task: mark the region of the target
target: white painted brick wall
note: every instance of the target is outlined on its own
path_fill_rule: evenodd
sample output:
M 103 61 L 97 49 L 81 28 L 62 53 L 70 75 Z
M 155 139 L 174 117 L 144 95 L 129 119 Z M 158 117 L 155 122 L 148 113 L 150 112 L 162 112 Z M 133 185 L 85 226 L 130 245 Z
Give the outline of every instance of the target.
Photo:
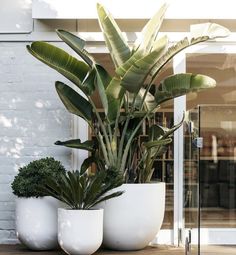
M 15 204 L 10 185 L 19 167 L 35 159 L 47 156 L 52 156 L 63 162 L 65 166 L 69 168 L 71 164 L 71 151 L 63 147 L 53 145 L 56 140 L 71 138 L 71 117 L 64 108 L 56 93 L 54 86 L 55 80 L 63 80 L 61 76 L 32 57 L 26 50 L 26 43 L 18 42 L 0 42 L 0 243 L 11 243 L 16 241 L 15 231 L 14 214 Z

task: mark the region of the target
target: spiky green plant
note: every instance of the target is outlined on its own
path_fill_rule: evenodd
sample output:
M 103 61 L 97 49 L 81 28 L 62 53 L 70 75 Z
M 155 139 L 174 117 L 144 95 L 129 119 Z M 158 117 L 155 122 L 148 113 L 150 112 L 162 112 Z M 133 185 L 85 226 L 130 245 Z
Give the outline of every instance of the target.
M 123 178 L 115 178 L 106 182 L 107 175 L 107 171 L 103 170 L 99 170 L 95 174 L 91 174 L 87 171 L 84 172 L 80 171 L 70 171 L 66 172 L 61 175 L 61 181 L 59 182 L 53 178 L 49 177 L 44 185 L 38 188 L 48 195 L 53 197 L 66 204 L 69 208 L 79 210 L 88 210 L 90 209 L 99 203 L 110 199 L 122 195 L 123 191 L 118 191 L 112 192 L 111 190 L 120 186 L 123 182 Z
M 127 42 L 117 24 L 111 15 L 102 5 L 98 4 L 97 9 L 99 21 L 105 40 L 115 66 L 115 76 L 111 77 L 107 71 L 85 50 L 85 41 L 71 33 L 63 30 L 57 30 L 58 36 L 78 54 L 84 60 L 82 61 L 70 55 L 63 50 L 45 42 L 34 42 L 27 46 L 28 51 L 35 57 L 63 75 L 77 86 L 85 94 L 85 98 L 69 86 L 59 81 L 56 82 L 56 89 L 59 96 L 68 111 L 86 120 L 96 137 L 97 142 L 107 169 L 114 169 L 125 177 L 125 181 L 149 182 L 153 170 L 152 165 L 154 156 L 159 155 L 167 144 L 171 142 L 171 137 L 175 127 L 167 131 L 160 126 L 161 130 L 152 142 L 146 144 L 146 151 L 139 167 L 135 174 L 135 178 L 130 178 L 128 162 L 133 156 L 134 142 L 142 124 L 146 119 L 151 118 L 152 114 L 166 101 L 191 92 L 195 92 L 213 87 L 217 84 L 214 79 L 204 75 L 187 73 L 177 74 L 164 78 L 161 83 L 151 90 L 154 82 L 165 66 L 176 54 L 190 46 L 212 39 L 227 36 L 230 32 L 225 28 L 214 23 L 208 23 L 192 26 L 191 35 L 174 44 L 169 44 L 167 36 L 160 37 L 158 34 L 167 8 L 165 3 L 141 31 L 141 37 L 131 47 Z M 80 140 L 64 141 L 57 144 L 80 149 L 85 149 L 95 154 L 96 141 L 87 141 L 82 144 Z M 99 113 L 92 96 L 96 90 L 98 92 L 105 114 L 104 119 Z M 94 117 L 99 125 L 92 125 Z

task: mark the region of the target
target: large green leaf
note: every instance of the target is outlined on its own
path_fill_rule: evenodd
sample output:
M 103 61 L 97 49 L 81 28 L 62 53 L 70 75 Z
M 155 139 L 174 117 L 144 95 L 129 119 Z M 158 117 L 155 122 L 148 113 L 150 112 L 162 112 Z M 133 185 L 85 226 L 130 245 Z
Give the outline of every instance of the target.
M 157 140 L 161 139 L 165 133 L 165 127 L 163 127 L 159 125 L 153 124 L 155 125 L 150 126 L 148 130 L 148 138 L 150 141 Z
M 175 125 L 170 128 L 163 127 L 164 133 L 162 138 L 164 139 L 167 138 L 172 137 L 174 132 L 182 125 L 185 119 L 185 115 L 183 112 L 183 117 L 181 121 Z
M 155 145 L 146 148 L 149 149 L 149 152 L 151 156 L 151 157 L 150 161 L 153 157 L 155 158 L 158 156 L 162 155 L 166 150 L 167 149 L 167 145 L 172 142 L 171 136 L 165 136 L 166 132 L 167 132 L 167 128 L 163 127 L 159 125 L 152 125 L 148 130 L 148 140 L 151 145 Z M 170 140 L 165 140 L 168 139 Z M 163 141 L 165 142 L 162 142 Z M 152 143 L 153 142 L 155 143 Z
M 216 39 L 214 38 L 224 37 L 228 36 L 229 32 L 229 30 L 222 26 L 214 23 L 204 23 L 202 24 L 198 24 L 191 26 L 191 32 L 190 39 L 186 37 L 180 41 L 170 47 L 162 57 L 160 58 L 151 71 L 151 75 L 154 77 L 160 72 L 166 63 L 170 61 L 175 55 L 184 49 L 193 45 L 206 41 L 210 39 Z
M 156 91 L 155 96 L 157 104 L 160 104 L 166 101 L 174 98 L 180 96 L 184 95 L 190 92 L 192 92 L 199 91 L 203 89 L 212 88 L 216 86 L 216 81 L 210 77 L 203 75 L 198 74 L 196 75 L 189 73 L 181 73 L 183 74 L 178 74 L 170 76 L 163 80 L 160 84 L 160 85 Z
M 39 60 L 57 71 L 63 75 L 71 81 L 76 85 L 83 91 L 83 86 L 81 86 L 81 82 L 83 81 L 87 74 L 89 70 L 89 67 L 83 62 L 78 60 L 63 50 L 57 47 L 52 45 L 45 42 L 34 42 L 30 45 L 27 45 L 27 48 L 30 53 Z
M 93 58 L 84 48 L 86 43 L 84 40 L 69 32 L 64 30 L 58 29 L 56 31 L 59 37 L 76 52 L 88 65 L 92 68 L 93 63 L 95 62 Z
M 112 121 L 116 118 L 117 114 L 117 110 L 118 112 L 120 109 L 120 105 L 125 91 L 123 87 L 121 87 L 120 83 L 121 83 L 120 79 L 116 77 L 114 77 L 111 81 L 106 89 L 106 93 L 108 100 L 108 118 L 111 122 Z
M 214 23 L 203 23 L 199 24 L 195 24 L 190 26 L 191 36 L 192 38 L 196 38 L 204 36 L 208 36 L 210 38 L 208 39 L 213 39 L 218 38 L 225 37 L 229 36 L 230 32 L 228 29 L 218 24 Z
M 94 68 L 97 73 L 97 76 L 98 74 L 102 82 L 104 88 L 106 89 L 109 84 L 111 80 L 111 77 L 104 67 L 98 64 L 94 64 Z
M 136 63 L 134 62 L 136 62 L 144 56 L 144 50 L 141 49 L 133 53 L 133 55 L 123 64 L 117 67 L 115 71 L 118 76 L 123 77 L 130 67 Z
M 65 42 L 80 55 L 83 59 L 92 69 L 89 74 L 86 77 L 82 84 L 84 88 L 85 92 L 91 95 L 95 88 L 96 81 L 97 79 L 97 88 L 102 101 L 104 106 L 106 106 L 106 101 L 105 103 L 104 96 L 103 87 L 106 88 L 110 82 L 111 78 L 110 76 L 104 68 L 100 65 L 96 64 L 96 62 L 90 54 L 84 49 L 85 45 L 85 41 L 71 33 L 63 30 L 57 30 L 57 33 L 61 39 Z M 100 86 L 102 81 L 103 86 Z
M 143 105 L 145 110 L 148 111 L 153 111 L 157 106 L 157 102 L 156 104 L 155 97 L 149 92 L 147 92 L 147 94 L 145 98 L 144 103 Z M 143 98 L 146 92 L 146 90 L 145 88 L 141 88 L 139 91 L 137 96 L 135 102 L 137 109 L 140 109 Z
M 156 42 L 156 38 L 158 34 L 158 32 L 163 21 L 164 15 L 167 8 L 167 4 L 163 4 L 165 5 L 162 5 L 158 12 L 150 19 L 143 29 L 141 33 L 141 37 L 137 38 L 136 42 L 135 40 L 134 52 L 130 58 L 122 65 L 117 68 L 116 72 L 119 76 L 123 77 L 129 68 L 133 65 L 140 59 L 146 55 L 150 50 L 151 52 Z
M 56 140 L 55 145 L 60 145 L 65 146 L 71 148 L 86 150 L 91 152 L 94 151 L 95 142 L 92 140 L 88 140 L 84 142 L 80 142 L 82 141 L 79 139 L 70 139 L 72 140 L 62 141 L 57 141 Z
M 121 65 L 130 58 L 131 54 L 128 44 L 123 36 L 121 31 L 117 24 L 113 18 L 110 13 L 107 12 L 101 4 L 97 4 L 97 8 L 98 16 L 101 28 L 105 36 L 104 37 L 108 48 L 114 59 L 114 64 L 115 62 L 116 67 Z
M 88 101 L 67 85 L 61 82 L 57 81 L 55 85 L 58 94 L 63 103 L 69 112 L 76 115 L 81 117 L 87 121 L 89 123 L 92 119 L 92 107 Z
M 172 139 L 170 138 L 166 138 L 168 139 L 164 139 L 151 141 L 144 143 L 144 146 L 148 149 L 150 149 L 154 147 L 158 147 L 166 145 L 172 142 Z
M 104 91 L 110 82 L 111 80 L 111 78 L 107 71 L 100 65 L 94 63 L 93 67 L 86 77 L 82 83 L 83 90 L 86 92 L 86 95 L 91 95 L 95 90 L 96 87 L 98 91 L 100 96 L 102 96 L 101 100 L 106 106 L 106 102 L 103 101 L 104 95 Z M 97 81 L 99 81 L 98 85 L 97 82 Z
M 164 127 L 160 125 L 155 124 L 149 127 L 147 134 L 149 138 L 149 140 L 158 140 L 164 138 L 169 138 L 169 136 L 173 135 L 174 131 L 176 131 L 183 123 L 185 118 L 185 114 L 183 114 L 183 118 L 182 119 L 179 123 L 175 125 L 170 128 Z
M 95 82 L 96 74 L 96 70 L 93 68 L 88 74 L 82 83 L 83 90 L 86 94 L 87 95 L 91 95 L 95 90 Z
M 141 38 L 138 38 L 135 43 L 135 47 L 134 50 L 144 50 L 144 52 L 148 52 L 152 49 L 154 42 L 155 41 L 159 30 L 162 24 L 164 17 L 164 15 L 167 9 L 167 4 L 163 4 L 156 14 L 150 19 L 143 29 L 141 33 Z
M 121 86 L 122 86 L 127 90 L 132 93 L 138 93 L 138 92 L 144 83 L 148 75 L 151 71 L 153 67 L 165 51 L 168 43 L 168 39 L 165 35 L 157 41 L 155 47 L 152 52 L 151 52 L 141 59 L 136 62 L 135 63 L 135 64 L 130 67 L 124 76 L 121 81 Z
M 101 102 L 102 102 L 103 108 L 105 112 L 106 116 L 108 113 L 108 101 L 106 93 L 106 88 L 108 85 L 111 79 L 107 72 L 106 71 L 102 66 L 95 64 L 96 75 L 95 78 L 95 84 L 99 94 Z
M 92 164 L 95 164 L 96 166 L 96 171 L 104 170 L 105 168 L 105 166 L 102 160 L 103 159 L 97 158 L 99 157 L 92 154 L 93 155 L 89 157 L 84 160 L 81 166 L 80 173 L 85 173 L 88 169 L 88 168 L 92 166 Z

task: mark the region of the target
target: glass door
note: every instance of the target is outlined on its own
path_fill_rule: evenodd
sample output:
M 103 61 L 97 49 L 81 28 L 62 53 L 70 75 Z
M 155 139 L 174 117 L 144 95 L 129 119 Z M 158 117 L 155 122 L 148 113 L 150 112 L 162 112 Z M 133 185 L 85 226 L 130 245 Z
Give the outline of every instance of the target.
M 236 48 L 231 46 L 215 47 L 212 46 L 207 49 L 199 49 L 198 53 L 194 52 L 186 54 L 186 72 L 204 74 L 213 77 L 217 83 L 217 87 L 198 93 L 186 97 L 186 109 L 190 111 L 190 115 L 189 120 L 196 119 L 194 127 L 198 127 L 198 136 L 203 138 L 192 141 L 199 142 L 200 147 L 202 141 L 202 148 L 195 148 L 191 147 L 191 151 L 189 157 L 193 159 L 193 151 L 197 150 L 198 160 L 197 167 L 193 167 L 194 163 L 191 163 L 191 172 L 190 177 L 186 177 L 186 163 L 184 169 L 184 201 L 189 201 L 188 196 L 194 192 L 186 183 L 191 179 L 194 184 L 193 176 L 195 169 L 197 169 L 198 181 L 197 190 L 197 199 L 199 202 L 199 208 L 195 214 L 193 206 L 186 209 L 186 204 L 184 204 L 185 230 L 191 230 L 191 239 L 192 243 L 200 245 L 199 254 L 207 255 L 208 254 L 236 254 L 236 188 L 235 190 L 236 181 L 235 177 L 236 173 L 236 98 L 236 71 L 235 67 L 236 59 Z M 184 137 L 186 154 L 184 158 L 185 163 L 186 157 L 190 150 L 186 147 L 187 145 L 186 137 Z M 196 234 L 196 227 L 199 223 L 199 230 Z
M 199 150 L 202 146 L 202 139 L 199 135 L 199 112 L 198 107 L 186 113 L 186 120 L 184 124 L 184 160 L 183 169 L 184 167 L 183 176 L 183 204 L 184 234 L 185 254 L 198 254 L 199 248 L 199 237 L 198 233 L 199 223 L 199 217 L 200 213 L 199 208 Z
M 199 107 L 199 131 L 200 135 L 203 139 L 203 146 L 200 151 L 199 164 L 200 210 L 200 232 L 201 254 L 207 254 L 212 251 L 215 251 L 215 254 L 236 254 L 236 105 L 222 105 L 203 105 Z

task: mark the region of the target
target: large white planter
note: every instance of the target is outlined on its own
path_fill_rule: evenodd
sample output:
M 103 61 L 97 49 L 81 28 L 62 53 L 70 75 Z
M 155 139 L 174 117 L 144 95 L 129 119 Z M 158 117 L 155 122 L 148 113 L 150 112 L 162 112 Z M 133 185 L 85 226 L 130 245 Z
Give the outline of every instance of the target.
M 17 236 L 21 243 L 22 243 L 32 250 L 48 250 L 53 249 L 58 247 L 57 234 L 57 209 L 63 205 L 60 202 L 54 198 L 46 196 L 48 197 L 32 198 L 16 198 L 16 230 Z
M 58 209 L 58 240 L 61 247 L 65 252 L 71 255 L 89 255 L 95 252 L 101 245 L 103 237 L 103 209 L 93 210 L 76 210 Z
M 165 206 L 165 183 L 155 183 L 151 184 L 124 184 L 120 187 L 114 190 L 123 190 L 126 192 L 119 197 L 104 202 L 100 205 L 104 210 L 104 235 L 103 244 L 110 249 L 121 250 L 137 250 L 145 248 L 155 237 L 159 231 L 163 222 Z

